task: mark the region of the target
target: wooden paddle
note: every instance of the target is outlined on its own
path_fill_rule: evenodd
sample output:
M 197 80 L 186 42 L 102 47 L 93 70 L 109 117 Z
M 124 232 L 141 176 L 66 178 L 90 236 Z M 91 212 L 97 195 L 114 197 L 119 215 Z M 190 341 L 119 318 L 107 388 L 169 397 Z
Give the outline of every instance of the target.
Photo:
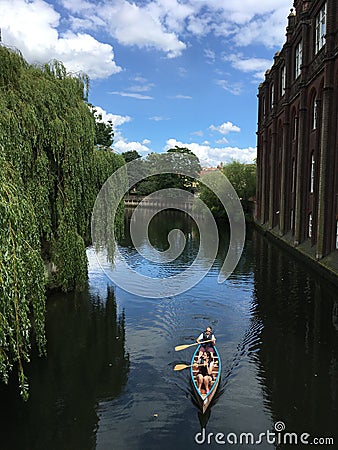
M 183 350 L 187 348 L 192 346 L 197 345 L 203 344 L 208 342 L 212 342 L 212 340 L 206 340 L 208 341 L 203 341 L 199 343 L 198 342 L 191 344 L 184 345 L 180 345 L 175 347 L 175 351 L 178 351 Z
M 202 366 L 205 364 L 200 364 L 194 363 L 196 364 L 189 365 L 183 364 L 179 364 L 175 365 L 174 370 L 174 371 L 178 371 L 188 368 L 195 366 L 198 367 L 198 366 Z

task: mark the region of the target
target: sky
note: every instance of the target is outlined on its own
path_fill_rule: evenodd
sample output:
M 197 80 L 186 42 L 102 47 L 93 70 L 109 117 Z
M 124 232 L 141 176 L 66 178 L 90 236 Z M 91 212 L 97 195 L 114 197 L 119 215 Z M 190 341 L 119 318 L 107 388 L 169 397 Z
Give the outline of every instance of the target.
M 284 45 L 287 17 L 293 2 L 288 0 L 137 0 L 133 2 L 126 0 L 0 0 L 0 24 L 3 44 L 18 48 L 29 63 L 46 63 L 53 59 L 61 60 L 69 73 L 85 72 L 90 78 L 89 102 L 95 105 L 105 120 L 113 120 L 115 136 L 112 148 L 119 153 L 134 149 L 144 156 L 151 152 L 163 152 L 176 146 L 187 147 L 199 157 L 202 166 L 214 166 L 236 160 L 250 164 L 256 156 L 257 104 L 258 85 L 263 81 L 265 71 L 271 67 L 274 54 Z

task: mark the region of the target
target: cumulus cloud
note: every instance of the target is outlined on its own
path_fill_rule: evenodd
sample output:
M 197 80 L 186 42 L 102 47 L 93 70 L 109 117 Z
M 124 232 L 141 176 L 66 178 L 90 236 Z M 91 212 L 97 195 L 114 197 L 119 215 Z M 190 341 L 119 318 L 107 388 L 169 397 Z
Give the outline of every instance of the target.
M 225 61 L 229 61 L 234 68 L 241 71 L 245 73 L 253 73 L 256 79 L 260 79 L 264 78 L 264 74 L 267 69 L 270 68 L 273 62 L 274 61 L 262 58 L 246 58 L 243 54 L 239 53 L 240 54 L 234 54 L 222 56 Z
M 217 167 L 221 162 L 225 163 L 237 160 L 243 163 L 252 163 L 256 156 L 257 151 L 255 147 L 242 148 L 234 147 L 213 147 L 208 144 L 188 143 L 184 143 L 172 138 L 167 140 L 165 151 L 176 146 L 189 148 L 199 159 L 202 166 Z
M 133 2 L 126 0 L 104 0 L 98 3 L 93 0 L 62 0 L 63 5 L 69 12 L 74 32 L 83 28 L 96 30 L 102 28 L 121 44 L 143 48 L 154 48 L 165 53 L 170 58 L 179 56 L 187 47 L 187 43 L 181 39 L 189 36 L 202 37 L 210 33 L 230 39 L 235 46 L 246 46 L 259 43 L 269 47 L 282 45 L 284 37 L 287 13 L 292 4 L 292 0 L 262 0 L 258 2 L 254 0 L 229 0 L 225 2 L 221 0 L 187 0 L 183 3 L 176 0 L 151 0 L 147 2 Z M 209 61 L 213 61 L 213 53 L 212 49 L 207 49 L 205 54 Z
M 18 47 L 28 61 L 45 63 L 53 58 L 62 60 L 70 71 L 84 70 L 92 78 L 105 78 L 121 70 L 114 60 L 113 47 L 94 38 L 92 33 L 104 31 L 122 45 L 156 49 L 164 53 L 169 58 L 179 57 L 187 47 L 189 36 L 202 37 L 208 34 L 225 37 L 236 47 L 261 44 L 267 47 L 279 46 L 283 43 L 287 12 L 290 6 L 291 0 L 241 0 L 230 0 L 226 2 L 222 0 L 187 0 L 183 3 L 178 0 L 152 0 L 145 2 L 133 2 L 126 0 L 103 0 L 99 2 L 92 0 L 61 0 L 53 5 L 44 0 L 1 0 L 1 25 L 4 39 L 7 44 Z M 215 55 L 213 49 L 205 49 L 205 55 L 209 61 L 213 61 Z M 67 32 L 61 32 L 65 26 L 69 26 Z M 224 84 L 224 88 L 231 90 L 231 86 Z M 58 10 L 61 4 L 63 9 Z
M 111 113 L 107 113 L 104 109 L 98 106 L 93 107 L 96 111 L 96 116 L 101 116 L 102 118 L 102 122 L 107 123 L 108 123 L 110 120 L 114 127 L 118 127 L 126 123 L 131 121 L 131 117 L 127 115 L 127 116 L 116 115 Z
M 6 44 L 19 48 L 29 63 L 45 63 L 52 59 L 57 59 L 62 61 L 69 72 L 85 71 L 91 78 L 105 78 L 122 70 L 115 62 L 113 49 L 111 45 L 99 42 L 87 33 L 76 33 L 69 31 L 61 35 L 58 30 L 60 23 L 60 15 L 53 6 L 43 0 L 33 0 L 29 2 L 22 0 L 1 0 L 1 24 L 3 40 Z
M 129 142 L 122 138 L 119 139 L 115 141 L 113 145 L 114 150 L 120 153 L 123 153 L 128 151 L 132 151 L 134 150 L 138 152 L 141 156 L 144 156 L 152 151 L 150 149 L 147 145 L 151 142 L 147 139 L 143 140 L 144 144 L 139 142 L 133 141 L 134 142 Z
M 216 131 L 224 135 L 225 135 L 231 132 L 240 132 L 240 128 L 232 123 L 233 122 L 228 121 L 218 126 L 212 125 L 208 128 L 212 131 Z

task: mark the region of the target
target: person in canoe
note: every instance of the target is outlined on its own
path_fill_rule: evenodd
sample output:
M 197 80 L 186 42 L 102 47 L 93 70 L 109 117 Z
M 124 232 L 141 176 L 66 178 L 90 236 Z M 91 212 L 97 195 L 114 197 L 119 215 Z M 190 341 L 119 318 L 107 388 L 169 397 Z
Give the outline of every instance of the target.
M 199 372 L 196 379 L 199 391 L 201 391 L 202 384 L 204 383 L 205 389 L 207 395 L 209 393 L 211 386 L 211 382 L 213 381 L 213 377 L 212 370 L 213 372 L 214 363 L 211 357 L 211 353 L 208 351 L 204 351 L 198 361 L 199 368 Z
M 196 341 L 198 343 L 200 343 L 206 341 L 210 341 L 203 344 L 201 344 L 201 346 L 199 350 L 199 355 L 197 356 L 201 357 L 203 353 L 203 352 L 207 351 L 213 354 L 214 354 L 214 348 L 213 348 L 216 342 L 216 338 L 215 337 L 213 333 L 212 335 L 212 329 L 209 325 L 204 332 L 199 335 Z

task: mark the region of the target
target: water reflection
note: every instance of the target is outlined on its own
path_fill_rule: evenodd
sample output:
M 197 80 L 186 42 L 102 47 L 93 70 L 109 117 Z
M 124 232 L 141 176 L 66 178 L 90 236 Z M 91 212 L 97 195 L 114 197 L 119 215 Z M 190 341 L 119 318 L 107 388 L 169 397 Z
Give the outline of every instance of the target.
M 90 287 L 88 291 L 75 295 L 54 294 L 49 298 L 47 323 L 48 343 L 48 359 L 34 358 L 28 368 L 31 385 L 31 399 L 24 405 L 17 392 L 15 379 L 8 390 L 0 384 L 1 418 L 1 450 L 172 450 L 198 449 L 193 437 L 203 428 L 212 433 L 236 433 L 251 432 L 257 435 L 273 428 L 275 421 L 285 421 L 287 432 L 307 432 L 315 436 L 335 436 L 338 420 L 338 314 L 337 290 L 297 260 L 252 229 L 248 228 L 246 244 L 242 257 L 233 274 L 221 285 L 217 280 L 229 240 L 229 231 L 225 224 L 219 223 L 221 243 L 215 263 L 206 277 L 190 290 L 175 297 L 141 298 L 119 289 L 106 289 L 110 283 L 94 259 L 94 250 L 90 248 Z M 174 365 L 180 363 L 190 364 L 192 349 L 175 352 L 174 347 L 179 344 L 192 343 L 206 325 L 212 325 L 222 360 L 222 377 L 217 396 L 205 415 L 201 416 L 192 401 L 189 370 L 173 371 Z M 164 277 L 188 263 L 196 253 L 199 240 L 192 222 L 182 213 L 167 211 L 155 217 L 150 227 L 150 239 L 157 249 L 167 249 L 167 231 L 173 227 L 181 228 L 186 237 L 185 253 L 178 258 L 175 266 L 163 265 Z M 156 271 L 156 267 L 137 256 L 128 235 L 119 244 L 133 265 L 147 265 L 143 270 Z M 260 444 L 259 450 L 268 450 L 277 446 Z M 256 448 L 250 445 L 234 448 Z M 207 448 L 220 448 L 215 443 Z
M 287 253 L 281 251 L 256 232 L 253 237 L 256 259 L 254 300 L 252 312 L 254 317 L 261 321 L 263 326 L 260 336 L 260 346 L 254 356 L 266 404 L 269 408 L 275 421 L 281 420 L 286 423 L 287 431 L 307 432 L 314 436 L 333 436 L 338 443 L 337 429 L 338 417 L 338 352 L 337 307 L 337 288 L 322 280 L 314 273 L 303 267 Z
M 30 400 L 24 404 L 16 391 L 14 379 L 8 388 L 1 386 L 1 409 L 7 413 L 1 416 L 1 429 L 7 431 L 1 433 L 0 449 L 27 449 L 32 450 L 75 449 L 82 450 L 95 448 L 98 419 L 96 411 L 97 404 L 101 398 L 117 398 L 126 383 L 129 366 L 129 358 L 125 351 L 125 318 L 123 312 L 118 316 L 113 290 L 109 287 L 104 296 L 91 295 L 88 291 L 77 294 L 52 294 L 47 304 L 47 324 L 48 354 L 47 358 L 34 357 L 27 369 L 30 385 Z

